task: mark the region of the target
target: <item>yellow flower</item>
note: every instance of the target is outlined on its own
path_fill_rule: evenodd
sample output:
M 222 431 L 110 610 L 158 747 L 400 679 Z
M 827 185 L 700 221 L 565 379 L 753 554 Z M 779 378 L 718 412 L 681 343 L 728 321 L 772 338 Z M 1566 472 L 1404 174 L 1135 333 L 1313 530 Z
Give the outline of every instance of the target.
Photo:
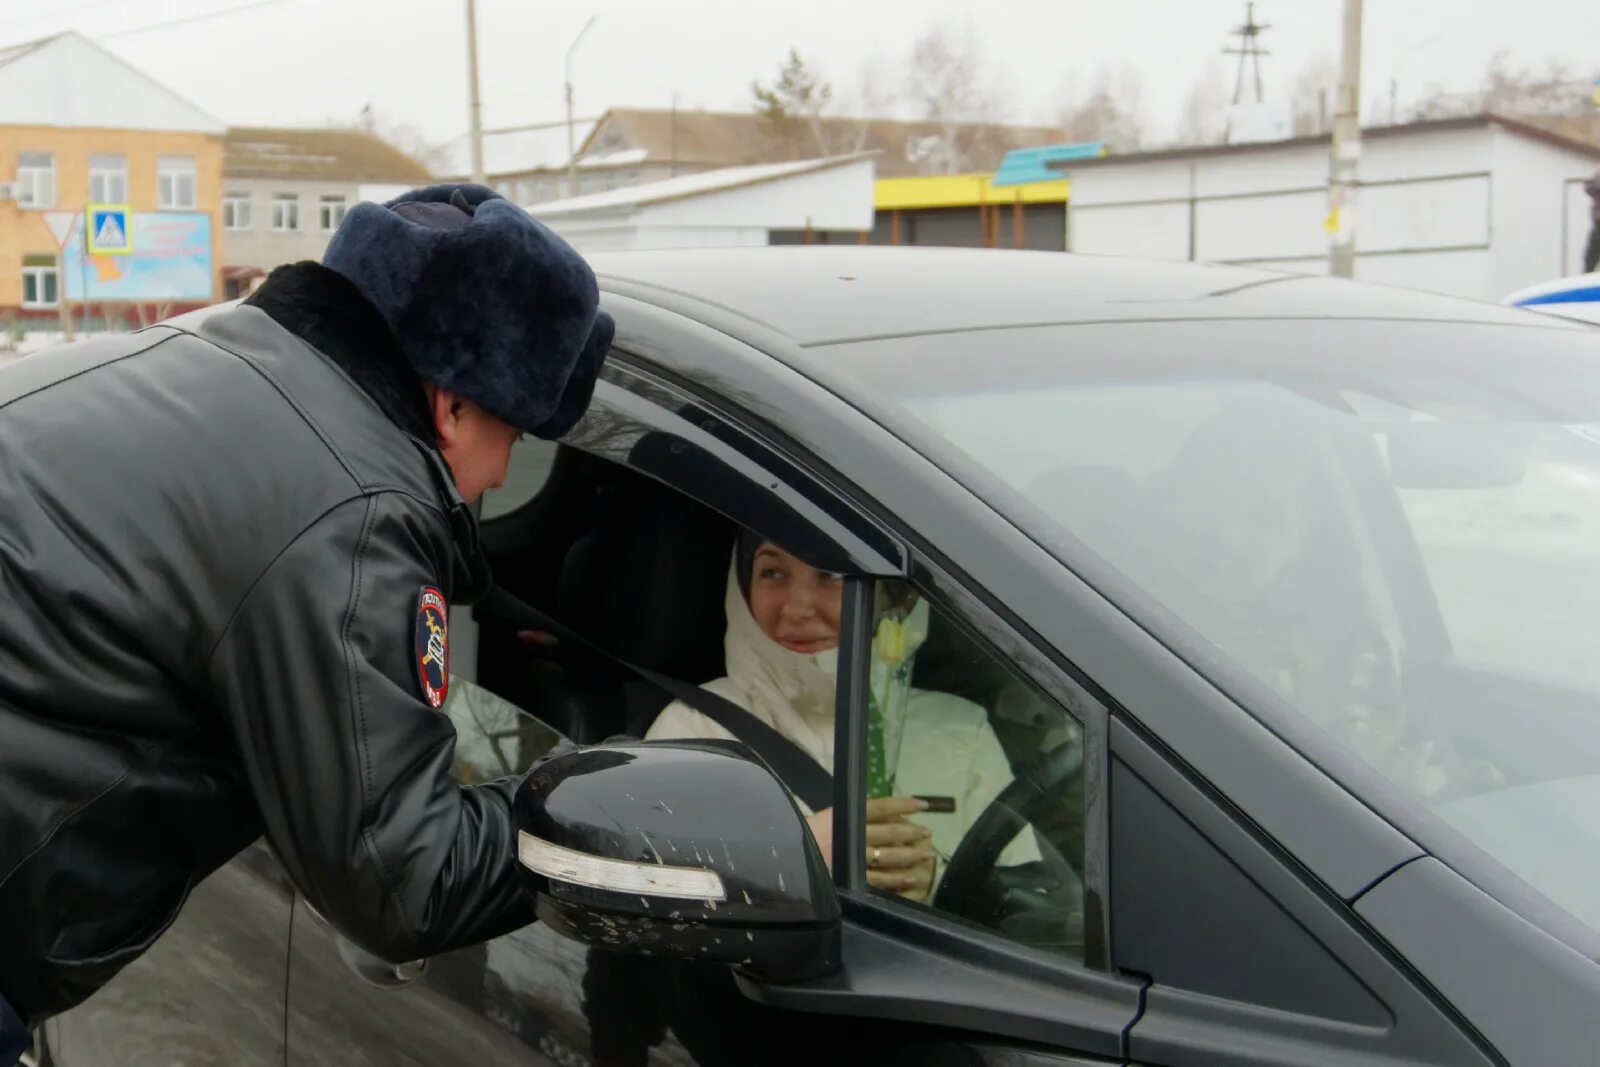
M 907 654 L 907 627 L 905 621 L 892 618 L 886 618 L 881 621 L 874 639 L 874 653 L 879 660 L 892 667 L 898 664 Z

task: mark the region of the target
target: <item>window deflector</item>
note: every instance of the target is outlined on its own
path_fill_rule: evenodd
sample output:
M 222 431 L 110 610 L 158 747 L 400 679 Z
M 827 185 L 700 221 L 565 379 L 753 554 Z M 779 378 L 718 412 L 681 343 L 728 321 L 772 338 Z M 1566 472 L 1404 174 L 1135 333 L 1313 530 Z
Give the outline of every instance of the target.
M 614 360 L 608 364 L 587 415 L 561 442 L 633 469 L 691 497 L 742 526 L 758 531 L 821 569 L 878 577 L 898 577 L 904 575 L 906 554 L 899 540 L 799 465 L 728 418 L 639 369 Z

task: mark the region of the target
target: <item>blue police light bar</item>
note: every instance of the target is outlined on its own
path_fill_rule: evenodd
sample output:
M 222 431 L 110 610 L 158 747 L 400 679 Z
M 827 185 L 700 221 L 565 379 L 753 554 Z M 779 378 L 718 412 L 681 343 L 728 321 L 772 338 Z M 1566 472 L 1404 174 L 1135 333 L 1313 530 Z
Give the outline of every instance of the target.
M 1051 164 L 1095 158 L 1108 154 L 1105 142 L 1093 141 L 1017 149 L 1008 152 L 991 180 L 994 186 L 1016 185 L 1042 181 L 1058 180 L 1064 176 L 1060 171 L 1052 168 Z

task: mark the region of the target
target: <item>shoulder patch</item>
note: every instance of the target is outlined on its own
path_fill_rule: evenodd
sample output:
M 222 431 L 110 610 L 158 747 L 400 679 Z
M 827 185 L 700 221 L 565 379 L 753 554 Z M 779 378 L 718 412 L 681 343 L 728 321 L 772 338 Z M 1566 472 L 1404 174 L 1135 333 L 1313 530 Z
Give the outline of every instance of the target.
M 415 619 L 414 646 L 418 677 L 423 697 L 433 709 L 439 709 L 445 701 L 449 684 L 448 618 L 446 602 L 437 588 L 424 586 L 420 591 Z

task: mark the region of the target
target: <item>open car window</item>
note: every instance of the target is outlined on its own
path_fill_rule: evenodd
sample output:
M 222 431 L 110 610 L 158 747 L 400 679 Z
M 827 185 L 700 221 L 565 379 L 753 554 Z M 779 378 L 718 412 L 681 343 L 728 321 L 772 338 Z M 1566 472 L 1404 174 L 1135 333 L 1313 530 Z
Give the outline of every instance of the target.
M 464 678 L 453 676 L 442 711 L 449 717 L 458 735 L 453 765 L 454 776 L 462 785 L 472 785 L 526 772 L 536 760 L 547 753 L 562 738 L 556 731 L 516 705 L 485 688 Z
M 515 511 L 531 501 L 545 485 L 558 448 L 555 442 L 531 437 L 523 437 L 514 443 L 505 481 L 501 486 L 486 491 L 482 498 L 480 517 L 482 521 L 489 522 Z

